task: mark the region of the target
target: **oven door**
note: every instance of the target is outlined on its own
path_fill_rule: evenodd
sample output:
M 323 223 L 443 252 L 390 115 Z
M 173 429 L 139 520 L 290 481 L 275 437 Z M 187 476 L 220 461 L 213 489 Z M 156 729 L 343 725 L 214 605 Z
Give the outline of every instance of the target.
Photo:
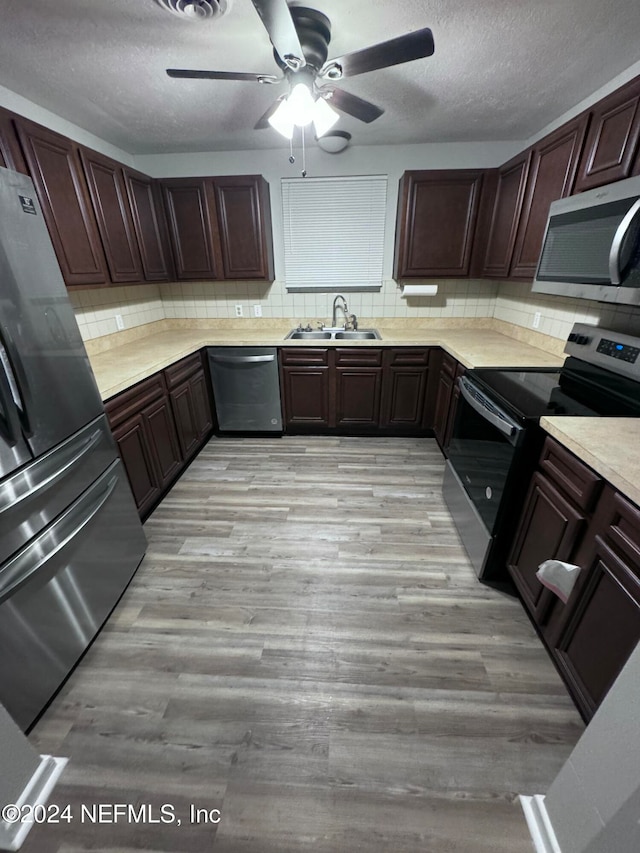
M 496 531 L 503 496 L 508 500 L 509 475 L 514 469 L 519 447 L 524 439 L 524 428 L 492 401 L 486 393 L 467 375 L 459 377 L 460 396 L 449 451 L 449 457 L 443 493 L 470 558 L 478 575 L 482 576 L 487 554 Z

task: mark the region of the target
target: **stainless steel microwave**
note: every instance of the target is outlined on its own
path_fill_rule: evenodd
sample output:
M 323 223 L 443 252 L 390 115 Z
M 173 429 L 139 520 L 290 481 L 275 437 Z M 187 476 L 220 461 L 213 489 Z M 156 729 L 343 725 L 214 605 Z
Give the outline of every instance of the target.
M 640 176 L 555 201 L 551 205 L 543 245 L 532 290 L 534 292 L 576 297 L 621 304 L 640 304 Z

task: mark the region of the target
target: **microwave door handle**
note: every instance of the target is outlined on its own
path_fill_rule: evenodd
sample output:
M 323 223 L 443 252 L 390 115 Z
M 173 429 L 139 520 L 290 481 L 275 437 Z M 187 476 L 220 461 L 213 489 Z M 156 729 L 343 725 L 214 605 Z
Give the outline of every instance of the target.
M 610 251 L 609 260 L 609 272 L 611 283 L 617 286 L 621 285 L 620 255 L 624 239 L 637 215 L 640 213 L 640 198 L 632 206 L 621 221 L 615 233 Z
M 495 427 L 513 443 L 518 439 L 513 438 L 521 431 L 522 428 L 491 410 L 472 394 L 469 388 L 470 383 L 467 382 L 464 377 L 460 377 L 458 381 L 461 394 L 465 400 L 474 410 Z

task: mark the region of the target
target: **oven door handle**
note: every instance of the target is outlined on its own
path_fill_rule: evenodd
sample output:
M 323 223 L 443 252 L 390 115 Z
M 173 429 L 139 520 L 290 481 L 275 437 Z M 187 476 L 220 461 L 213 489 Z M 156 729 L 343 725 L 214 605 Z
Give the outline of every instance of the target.
M 471 382 L 462 375 L 458 380 L 461 394 L 467 403 L 479 414 L 509 439 L 512 444 L 516 444 L 518 435 L 523 428 L 511 420 L 500 410 Z

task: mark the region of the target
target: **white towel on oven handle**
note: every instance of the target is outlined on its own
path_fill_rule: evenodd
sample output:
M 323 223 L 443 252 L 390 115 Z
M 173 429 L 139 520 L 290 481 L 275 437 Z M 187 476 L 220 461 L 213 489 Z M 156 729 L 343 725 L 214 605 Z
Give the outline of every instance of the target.
M 565 604 L 577 580 L 581 570 L 579 566 L 554 559 L 550 559 L 545 561 L 539 565 L 536 575 L 541 584 L 548 588 L 558 596 Z

